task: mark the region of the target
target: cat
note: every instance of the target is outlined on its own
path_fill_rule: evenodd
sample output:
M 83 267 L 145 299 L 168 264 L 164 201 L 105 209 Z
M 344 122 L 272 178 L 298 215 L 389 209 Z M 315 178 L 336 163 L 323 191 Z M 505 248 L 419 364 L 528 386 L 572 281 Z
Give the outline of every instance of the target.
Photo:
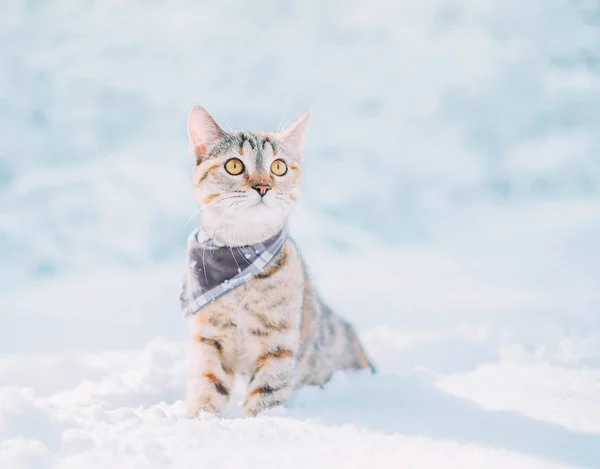
M 242 407 L 249 417 L 286 402 L 294 390 L 305 385 L 325 385 L 336 370 L 373 368 L 352 326 L 329 308 L 316 293 L 305 264 L 294 241 L 286 235 L 286 220 L 298 198 L 302 177 L 301 163 L 304 143 L 311 116 L 310 111 L 284 130 L 276 133 L 239 131 L 225 132 L 202 106 L 194 105 L 188 117 L 188 132 L 195 163 L 193 173 L 195 193 L 202 210 L 200 239 L 193 239 L 198 247 L 208 240 L 233 255 L 254 246 L 270 239 L 281 239 L 281 245 L 271 261 L 234 288 L 223 290 L 207 304 L 187 316 L 191 341 L 186 399 L 188 417 L 193 418 L 204 412 L 221 415 L 228 402 L 236 374 L 245 378 L 247 388 Z M 214 264 L 213 256 L 202 251 L 203 258 L 197 263 L 206 267 L 206 256 Z M 193 265 L 200 273 L 203 269 L 194 261 Z M 183 291 L 182 301 L 191 293 Z M 187 298 L 189 304 L 195 304 L 193 299 Z

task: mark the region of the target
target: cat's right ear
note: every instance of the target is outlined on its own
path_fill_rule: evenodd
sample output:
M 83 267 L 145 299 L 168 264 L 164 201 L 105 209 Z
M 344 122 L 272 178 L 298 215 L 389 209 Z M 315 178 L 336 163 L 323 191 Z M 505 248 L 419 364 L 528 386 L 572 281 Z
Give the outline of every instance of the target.
M 201 163 L 205 158 L 211 146 L 223 137 L 225 133 L 219 126 L 212 117 L 202 106 L 194 105 L 190 111 L 188 119 L 188 133 L 191 147 L 195 156 L 197 164 Z

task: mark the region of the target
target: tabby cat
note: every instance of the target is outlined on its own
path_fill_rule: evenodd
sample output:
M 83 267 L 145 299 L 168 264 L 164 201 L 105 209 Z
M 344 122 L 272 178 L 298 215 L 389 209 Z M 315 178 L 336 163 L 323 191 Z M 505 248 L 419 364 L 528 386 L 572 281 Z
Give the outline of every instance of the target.
M 190 275 L 209 282 L 211 265 L 219 262 L 212 252 L 231 252 L 230 259 L 246 251 L 260 261 L 263 253 L 253 248 L 279 237 L 281 243 L 271 259 L 259 270 L 242 278 L 234 288 L 219 287 L 219 292 L 206 303 L 198 305 L 185 283 L 194 281 L 193 277 L 185 280 L 181 303 L 187 305 L 187 318 L 191 339 L 187 393 L 187 411 L 191 418 L 205 411 L 220 416 L 228 401 L 236 374 L 244 378 L 247 386 L 243 407 L 246 414 L 252 416 L 287 401 L 293 390 L 305 385 L 324 385 L 336 370 L 373 368 L 351 325 L 331 310 L 317 295 L 297 246 L 286 234 L 286 219 L 297 200 L 302 180 L 302 149 L 311 116 L 309 112 L 283 131 L 275 133 L 240 131 L 225 132 L 202 106 L 194 106 L 189 114 L 188 132 L 195 159 L 194 176 L 195 192 L 202 209 L 201 230 L 194 235 L 194 245 L 206 247 L 208 241 L 214 250 L 196 257 Z M 210 271 L 202 273 L 202 264 Z

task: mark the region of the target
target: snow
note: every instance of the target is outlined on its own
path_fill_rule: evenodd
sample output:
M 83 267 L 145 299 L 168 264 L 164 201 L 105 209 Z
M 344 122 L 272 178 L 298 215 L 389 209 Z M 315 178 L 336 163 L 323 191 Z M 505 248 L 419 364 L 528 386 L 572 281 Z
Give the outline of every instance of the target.
M 502 347 L 499 362 L 483 364 L 469 372 L 445 374 L 439 377 L 437 383 L 440 388 L 456 396 L 469 398 L 485 409 L 514 411 L 534 419 L 545 420 L 572 430 L 600 435 L 600 370 L 584 366 L 575 369 L 550 365 L 542 360 L 536 360 L 524 353 L 519 346 Z M 504 384 L 513 383 L 509 388 Z
M 532 468 L 600 467 L 600 141 L 597 137 L 600 102 L 598 4 L 560 0 L 456 0 L 350 1 L 262 2 L 253 8 L 237 0 L 217 2 L 22 1 L 0 3 L 0 360 L 0 468 L 208 467 L 213 468 Z M 241 419 L 239 387 L 223 419 L 184 420 L 182 403 L 186 362 L 185 328 L 177 301 L 183 271 L 186 235 L 197 225 L 185 131 L 186 111 L 195 102 L 205 105 L 226 127 L 279 128 L 312 106 L 315 118 L 307 142 L 305 190 L 291 227 L 326 300 L 355 324 L 380 373 L 338 374 L 325 389 L 303 389 L 285 406 L 255 419 Z

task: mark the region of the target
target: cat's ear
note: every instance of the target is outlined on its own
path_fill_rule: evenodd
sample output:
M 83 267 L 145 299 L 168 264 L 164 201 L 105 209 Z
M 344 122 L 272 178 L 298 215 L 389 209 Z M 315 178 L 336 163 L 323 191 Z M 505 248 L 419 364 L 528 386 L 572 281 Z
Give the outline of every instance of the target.
M 278 137 L 285 150 L 289 153 L 299 158 L 301 157 L 304 144 L 312 114 L 310 110 L 292 124 L 279 133 Z
M 190 111 L 188 119 L 188 133 L 191 147 L 193 151 L 198 165 L 205 158 L 211 146 L 223 137 L 225 133 L 219 126 L 212 117 L 202 106 L 194 105 Z

